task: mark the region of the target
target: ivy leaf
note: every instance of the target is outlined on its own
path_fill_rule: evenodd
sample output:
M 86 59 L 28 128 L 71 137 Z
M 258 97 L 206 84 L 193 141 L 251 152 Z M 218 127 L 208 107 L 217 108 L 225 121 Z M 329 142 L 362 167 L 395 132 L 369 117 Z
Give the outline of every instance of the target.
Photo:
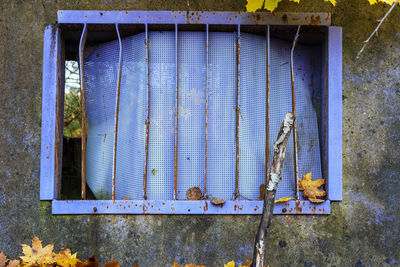
M 256 10 L 261 8 L 263 3 L 264 3 L 264 0 L 247 0 L 247 3 L 246 8 L 248 12 L 255 12 Z M 270 0 L 266 0 L 267 2 Z
M 232 262 L 228 262 L 227 264 L 224 264 L 224 267 L 235 267 L 235 262 L 234 261 L 230 261 Z
M 311 174 L 311 172 L 303 176 L 303 180 L 299 178 L 298 182 L 299 184 L 299 190 L 304 192 L 303 193 L 303 197 L 307 198 L 309 200 L 314 203 L 320 203 L 326 201 L 322 199 L 317 198 L 322 197 L 326 195 L 325 191 L 318 188 L 321 186 L 325 183 L 325 179 L 319 179 L 315 181 L 312 181 Z
M 53 253 L 53 249 L 54 245 L 50 244 L 43 248 L 42 245 L 42 241 L 36 236 L 35 235 L 32 241 L 32 247 L 29 246 L 25 244 L 22 244 L 22 248 L 24 255 L 19 257 L 22 259 L 24 265 L 34 265 L 51 264 L 55 263 L 55 261 Z
M 290 197 L 282 197 L 282 198 L 275 200 L 274 203 L 277 203 L 286 202 L 294 198 Z

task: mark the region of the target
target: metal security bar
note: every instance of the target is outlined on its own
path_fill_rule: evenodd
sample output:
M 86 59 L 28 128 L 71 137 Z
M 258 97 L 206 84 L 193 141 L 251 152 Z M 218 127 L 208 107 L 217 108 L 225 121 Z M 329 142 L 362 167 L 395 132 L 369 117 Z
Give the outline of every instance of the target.
M 203 12 L 125 11 L 121 12 L 117 11 L 59 11 L 59 23 L 64 24 L 84 23 L 79 48 L 82 90 L 85 91 L 84 49 L 88 30 L 88 23 L 113 24 L 117 33 L 119 48 L 119 67 L 117 77 L 117 85 L 115 103 L 115 115 L 112 176 L 112 203 L 103 200 L 102 204 L 107 204 L 105 211 L 93 201 L 85 201 L 87 207 L 83 213 L 139 213 L 167 213 L 184 214 L 189 213 L 198 214 L 261 213 L 261 208 L 256 200 L 250 201 L 240 200 L 240 197 L 250 200 L 246 195 L 241 195 L 239 188 L 240 177 L 239 172 L 240 147 L 239 140 L 240 121 L 245 116 L 241 110 L 241 61 L 241 25 L 246 33 L 251 24 L 255 26 L 250 31 L 257 30 L 258 25 L 265 25 L 265 71 L 266 75 L 265 80 L 265 133 L 265 181 L 267 185 L 270 153 L 270 113 L 271 59 L 270 54 L 271 46 L 270 41 L 271 35 L 270 24 L 283 25 L 330 25 L 330 17 L 329 13 L 313 13 L 259 14 L 227 12 Z M 178 155 L 179 127 L 178 123 L 181 110 L 179 104 L 180 95 L 179 78 L 179 31 L 185 31 L 184 24 L 205 24 L 205 57 L 205 129 L 204 180 L 203 195 L 207 198 L 208 163 L 208 146 L 210 135 L 208 130 L 209 124 L 209 102 L 211 77 L 210 71 L 209 32 L 214 30 L 215 24 L 226 25 L 236 25 L 236 40 L 235 44 L 236 56 L 236 67 L 235 148 L 235 176 L 234 201 L 228 201 L 222 211 L 207 208 L 208 200 L 198 201 L 201 211 L 194 207 L 190 201 L 185 201 L 178 198 Z M 174 25 L 175 47 L 175 103 L 174 156 L 173 199 L 164 201 L 167 205 L 171 205 L 171 211 L 161 208 L 156 200 L 149 200 L 145 202 L 138 200 L 124 202 L 116 199 L 117 157 L 121 82 L 123 75 L 123 56 L 122 45 L 127 29 L 127 25 L 120 26 L 120 24 L 138 23 L 144 25 L 145 52 L 146 96 L 145 149 L 145 154 L 143 178 L 143 199 L 147 200 L 147 180 L 154 171 L 148 169 L 150 125 L 151 121 L 150 107 L 151 85 L 150 68 L 149 25 L 158 25 L 169 28 L 163 24 Z M 295 193 L 299 202 L 278 205 L 277 213 L 329 213 L 329 200 L 322 205 L 317 206 L 301 199 L 297 191 L 297 178 L 298 174 L 297 165 L 297 137 L 294 137 L 294 145 Z M 82 140 L 82 199 L 86 198 L 86 138 L 83 129 Z M 290 56 L 290 75 L 292 86 L 292 108 L 296 113 L 296 105 L 294 83 L 293 51 L 298 35 L 298 30 Z M 82 126 L 88 125 L 84 118 L 86 107 L 84 91 L 82 97 Z M 128 212 L 119 211 L 113 208 L 108 209 L 109 205 L 113 207 L 121 203 Z M 59 206 L 64 202 L 54 201 L 53 212 L 59 214 Z M 144 212 L 129 207 L 134 204 Z M 299 207 L 306 204 L 309 209 Z M 93 211 L 88 207 L 97 206 Z M 179 200 L 180 204 L 175 204 L 174 200 Z M 174 211 L 174 205 L 179 209 Z M 244 203 L 248 207 L 245 207 L 240 203 Z M 189 208 L 185 211 L 184 205 Z

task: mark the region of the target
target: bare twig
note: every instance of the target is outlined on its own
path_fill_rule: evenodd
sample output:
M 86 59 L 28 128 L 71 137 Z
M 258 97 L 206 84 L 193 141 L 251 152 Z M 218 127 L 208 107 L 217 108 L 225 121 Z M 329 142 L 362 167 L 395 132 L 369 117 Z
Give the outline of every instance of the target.
M 293 42 L 291 50 L 290 59 L 290 67 L 291 83 L 292 105 L 292 112 L 295 117 L 296 115 L 296 111 L 295 92 L 294 71 L 294 50 L 298 39 L 301 26 L 299 25 L 296 32 Z M 297 135 L 297 130 L 296 123 L 295 121 L 293 128 L 293 133 L 294 155 L 294 169 L 295 173 L 294 177 L 295 181 L 295 192 L 297 200 L 299 198 L 298 193 L 298 181 L 297 183 L 298 175 L 298 164 Z
M 262 267 L 264 262 L 265 248 L 264 244 L 267 236 L 267 231 L 270 225 L 273 213 L 275 196 L 278 185 L 281 179 L 280 177 L 286 149 L 289 137 L 295 121 L 295 117 L 293 113 L 287 113 L 282 123 L 277 139 L 274 144 L 274 152 L 273 159 L 269 174 L 269 182 L 264 195 L 264 200 L 262 217 L 260 223 L 255 241 L 252 267 Z
M 394 8 L 397 3 L 399 3 L 399 0 L 393 3 L 393 4 L 386 14 L 384 16 L 382 19 L 378 20 L 379 22 L 378 26 L 375 29 L 368 38 L 368 39 L 365 40 L 363 45 L 361 49 L 358 53 L 356 57 L 356 59 L 358 59 L 368 43 L 372 37 L 376 34 L 377 34 L 378 30 L 387 17 L 391 12 Z

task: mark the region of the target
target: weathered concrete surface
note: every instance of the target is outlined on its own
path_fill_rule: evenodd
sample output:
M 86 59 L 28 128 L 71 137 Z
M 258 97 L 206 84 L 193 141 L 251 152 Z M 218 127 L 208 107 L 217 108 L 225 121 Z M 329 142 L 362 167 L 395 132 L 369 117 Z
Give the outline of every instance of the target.
M 0 131 L 0 249 L 12 258 L 22 253 L 19 244 L 29 242 L 35 233 L 46 243 L 55 242 L 56 249 L 67 245 L 82 258 L 95 254 L 103 262 L 112 258 L 121 262 L 126 266 L 137 264 L 144 266 L 162 266 L 175 260 L 180 263 L 196 262 L 218 267 L 232 259 L 243 261 L 251 256 L 253 242 L 258 224 L 259 216 L 52 216 L 49 203 L 39 201 L 40 126 L 41 120 L 41 92 L 43 28 L 45 24 L 56 22 L 56 10 L 61 9 L 153 9 L 187 10 L 187 1 L 168 0 L 164 1 L 116 1 L 74 0 L 42 1 L 2 0 L 0 4 Z M 400 199 L 400 7 L 397 7 L 382 27 L 378 37 L 374 37 L 359 61 L 354 58 L 363 41 L 371 32 L 388 7 L 383 5 L 369 7 L 367 0 L 339 0 L 335 8 L 321 0 L 306 0 L 299 4 L 284 2 L 279 5 L 278 11 L 308 11 L 313 12 L 328 11 L 332 12 L 333 25 L 342 26 L 344 35 L 344 91 L 343 156 L 344 202 L 332 204 L 332 214 L 328 216 L 276 216 L 272 223 L 272 232 L 268 244 L 268 262 L 273 266 L 397 266 L 400 261 L 399 241 Z M 195 3 L 189 2 L 191 10 L 245 10 L 245 1 L 226 0 L 214 1 L 202 0 Z

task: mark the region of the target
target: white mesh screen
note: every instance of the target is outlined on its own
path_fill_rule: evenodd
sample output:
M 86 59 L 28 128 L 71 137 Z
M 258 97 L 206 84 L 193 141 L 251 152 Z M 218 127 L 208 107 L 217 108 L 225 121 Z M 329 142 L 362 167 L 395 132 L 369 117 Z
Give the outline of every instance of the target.
M 139 199 L 143 198 L 143 176 L 145 161 L 145 122 L 149 111 L 150 117 L 147 199 L 173 199 L 174 185 L 174 140 L 176 105 L 176 77 L 175 32 L 158 32 L 149 32 L 150 108 L 147 112 L 147 64 L 145 58 L 145 37 L 143 33 L 123 39 L 123 61 L 117 160 L 116 199 L 128 198 Z M 209 32 L 208 98 L 209 102 L 208 128 L 207 194 L 230 200 L 235 189 L 236 61 L 235 32 Z M 206 32 L 178 32 L 178 85 L 179 91 L 178 108 L 178 199 L 186 199 L 187 188 L 198 186 L 204 191 L 206 91 Z M 87 181 L 98 200 L 111 198 L 112 162 L 114 135 L 114 112 L 118 65 L 118 42 L 114 41 L 87 50 L 85 61 L 86 100 L 89 125 L 87 153 Z M 266 47 L 265 36 L 241 33 L 239 101 L 240 112 L 239 131 L 239 190 L 243 196 L 253 199 L 259 198 L 259 187 L 265 180 Z M 320 51 L 298 44 L 295 51 L 295 79 L 297 112 L 299 175 L 312 171 L 314 178 L 321 178 L 321 167 L 317 115 L 313 95 L 320 85 L 315 83 L 315 76 L 320 75 Z M 270 134 L 271 160 L 273 151 L 272 147 L 285 114 L 291 111 L 291 95 L 289 62 L 291 43 L 271 38 Z M 294 196 L 293 141 L 290 137 L 277 197 Z

